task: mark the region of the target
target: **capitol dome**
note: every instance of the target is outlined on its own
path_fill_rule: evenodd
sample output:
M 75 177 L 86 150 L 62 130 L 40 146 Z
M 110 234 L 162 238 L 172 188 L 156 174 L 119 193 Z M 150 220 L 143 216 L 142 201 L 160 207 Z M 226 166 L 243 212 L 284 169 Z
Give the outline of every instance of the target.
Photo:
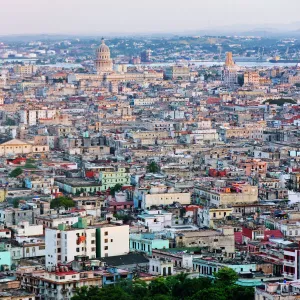
M 97 47 L 96 54 L 95 66 L 98 74 L 104 73 L 111 72 L 113 68 L 112 60 L 110 58 L 110 50 L 108 46 L 105 43 L 104 39 L 102 37 L 101 44 L 98 48 Z
M 110 49 L 109 48 L 105 43 L 104 38 L 102 38 L 101 43 L 101 45 L 97 48 L 96 52 L 99 56 L 100 53 L 110 53 Z

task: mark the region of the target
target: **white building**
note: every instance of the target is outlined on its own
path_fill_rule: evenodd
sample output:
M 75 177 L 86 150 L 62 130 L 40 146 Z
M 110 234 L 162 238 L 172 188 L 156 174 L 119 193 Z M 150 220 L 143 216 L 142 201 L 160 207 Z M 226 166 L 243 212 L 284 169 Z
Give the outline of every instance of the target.
M 56 114 L 56 110 L 54 109 L 39 109 L 35 110 L 29 109 L 25 109 L 27 110 L 21 110 L 20 113 L 20 122 L 26 125 L 36 125 L 40 119 L 52 119 Z
M 30 225 L 29 222 L 23 221 L 17 225 L 12 227 L 12 229 L 15 233 L 15 236 L 22 236 L 26 237 L 33 236 L 43 235 L 43 225 Z
M 171 260 L 169 260 L 161 258 L 150 258 L 149 261 L 149 274 L 160 276 L 169 276 L 174 274 L 173 263 Z
M 155 104 L 159 102 L 161 100 L 158 98 L 142 98 L 138 99 L 133 99 L 131 100 L 131 104 L 135 106 L 150 106 Z
M 98 228 L 97 229 L 97 257 L 106 257 L 124 255 L 129 253 L 129 225 L 113 226 L 115 225 L 108 225 Z
M 144 214 L 138 215 L 138 223 L 144 226 L 147 226 L 149 231 L 152 232 L 165 230 L 163 229 L 168 226 L 172 226 L 172 213 L 165 212 L 160 210 L 153 210 L 149 211 L 146 211 Z
M 57 266 L 58 263 L 63 263 L 73 261 L 75 256 L 82 255 L 88 256 L 91 259 L 96 257 L 96 228 L 67 228 L 67 226 L 63 224 L 64 225 L 59 225 L 59 229 L 46 228 L 45 235 L 46 248 L 45 263 L 47 269 Z

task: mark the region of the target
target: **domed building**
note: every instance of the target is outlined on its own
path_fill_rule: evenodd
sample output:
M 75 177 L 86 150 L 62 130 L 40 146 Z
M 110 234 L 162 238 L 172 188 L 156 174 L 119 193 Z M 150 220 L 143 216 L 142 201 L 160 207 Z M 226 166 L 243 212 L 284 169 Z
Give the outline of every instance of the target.
M 112 85 L 116 85 L 120 82 L 143 82 L 147 81 L 150 82 L 158 80 L 163 80 L 163 72 L 157 72 L 153 70 L 144 70 L 133 70 L 127 71 L 127 66 L 120 64 L 115 66 L 115 71 L 114 68 L 113 63 L 110 57 L 110 49 L 105 43 L 103 38 L 101 44 L 96 50 L 95 67 L 98 74 L 90 73 L 72 73 L 68 74 L 68 83 L 73 83 L 77 82 L 84 87 L 87 83 L 91 84 L 95 84 L 95 87 L 98 87 L 99 83 L 109 83 Z
M 95 66 L 98 74 L 107 73 L 112 72 L 113 68 L 113 63 L 110 57 L 110 50 L 108 46 L 105 43 L 104 39 L 102 37 L 101 45 L 97 48 L 96 53 L 96 55 Z

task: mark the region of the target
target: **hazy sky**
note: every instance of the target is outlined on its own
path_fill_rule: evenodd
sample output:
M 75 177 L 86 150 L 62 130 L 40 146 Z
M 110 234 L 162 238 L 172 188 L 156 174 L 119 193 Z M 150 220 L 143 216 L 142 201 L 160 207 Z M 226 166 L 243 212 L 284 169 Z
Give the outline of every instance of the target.
M 263 23 L 266 27 L 270 24 L 286 24 L 300 21 L 299 13 L 300 9 L 300 0 L 20 0 L 0 0 L 0 34 L 49 33 L 106 33 L 161 32 L 175 32 L 189 30 L 198 30 L 210 28 L 217 28 L 239 24 L 249 24 L 259 28 Z

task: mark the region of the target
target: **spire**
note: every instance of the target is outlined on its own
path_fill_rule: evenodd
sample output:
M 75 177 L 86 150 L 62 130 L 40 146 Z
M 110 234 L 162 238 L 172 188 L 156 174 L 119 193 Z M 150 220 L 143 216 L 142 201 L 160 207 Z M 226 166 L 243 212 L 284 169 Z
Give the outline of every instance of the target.
M 101 43 L 104 44 L 105 44 L 105 41 L 103 37 L 102 36 Z

